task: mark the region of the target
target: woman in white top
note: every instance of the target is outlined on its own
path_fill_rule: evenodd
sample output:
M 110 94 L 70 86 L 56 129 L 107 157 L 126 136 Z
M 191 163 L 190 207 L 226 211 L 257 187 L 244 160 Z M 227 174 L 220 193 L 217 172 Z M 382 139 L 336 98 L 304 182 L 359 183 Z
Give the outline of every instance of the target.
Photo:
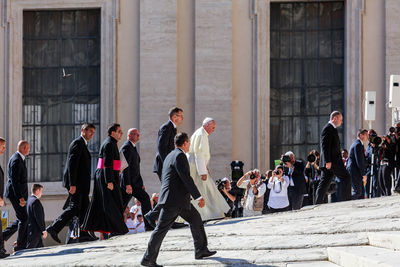
M 289 184 L 289 178 L 283 174 L 283 166 L 279 165 L 274 171 L 272 176 L 269 180 L 267 187 L 272 190 L 270 190 L 268 205 L 270 214 L 271 213 L 289 210 L 288 209 L 289 205 L 288 195 L 287 191 Z

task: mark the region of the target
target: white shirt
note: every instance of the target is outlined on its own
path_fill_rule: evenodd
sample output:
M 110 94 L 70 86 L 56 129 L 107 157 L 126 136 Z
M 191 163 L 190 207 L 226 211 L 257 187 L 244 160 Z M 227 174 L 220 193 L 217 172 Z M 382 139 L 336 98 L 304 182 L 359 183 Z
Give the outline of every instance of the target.
M 145 226 L 144 221 L 141 222 L 137 221 L 135 225 L 136 231 L 138 233 L 146 232 L 145 231 Z
M 274 209 L 280 209 L 289 206 L 289 203 L 287 189 L 289 185 L 289 179 L 287 176 L 283 176 L 285 182 L 281 183 L 276 176 L 275 176 L 271 182 L 271 178 L 268 183 L 268 188 L 271 189 L 269 197 L 268 206 Z
M 21 157 L 24 161 L 25 160 L 25 156 L 21 153 L 18 151 L 17 152 Z
M 135 230 L 135 226 L 133 220 L 130 218 L 128 218 L 126 222 L 126 225 L 129 230 L 128 234 L 132 234 L 136 233 Z
M 338 128 L 330 121 L 329 122 L 334 128 Z
M 136 147 L 136 144 L 129 140 L 129 142 L 133 145 L 131 146 Z
M 173 121 L 172 120 L 168 120 L 171 121 L 172 125 L 173 123 L 174 128 L 178 128 L 177 127 Z
M 81 136 L 84 141 L 87 147 L 88 144 L 88 141 L 81 135 Z
M 131 213 L 135 213 L 137 209 L 137 213 L 135 214 L 134 223 L 138 222 L 137 221 L 137 215 L 143 215 L 142 213 L 142 209 L 141 205 L 139 206 L 135 205 L 131 207 L 130 211 Z
M 245 203 L 245 207 L 243 207 L 247 210 L 253 211 L 254 193 L 252 187 L 250 187 L 249 190 L 247 198 Z M 263 197 L 263 196 L 266 191 L 266 187 L 264 183 L 263 183 L 256 189 L 258 189 L 258 193 L 256 197 L 258 198 Z M 246 180 L 242 182 L 242 184 L 238 187 L 246 189 L 250 181 L 248 180 Z

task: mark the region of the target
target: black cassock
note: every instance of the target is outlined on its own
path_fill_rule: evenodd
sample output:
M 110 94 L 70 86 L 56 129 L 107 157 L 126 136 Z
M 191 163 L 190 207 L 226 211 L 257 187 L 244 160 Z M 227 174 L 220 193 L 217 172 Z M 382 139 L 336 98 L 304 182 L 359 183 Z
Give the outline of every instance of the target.
M 123 204 L 119 182 L 120 158 L 116 140 L 112 137 L 108 136 L 103 143 L 100 149 L 99 156 L 99 160 L 95 174 L 93 196 L 82 227 L 83 231 L 95 231 L 105 233 L 111 233 L 124 234 L 128 232 L 128 228 L 124 222 L 123 211 Z M 106 185 L 111 182 L 115 185 L 113 190 L 109 190 Z

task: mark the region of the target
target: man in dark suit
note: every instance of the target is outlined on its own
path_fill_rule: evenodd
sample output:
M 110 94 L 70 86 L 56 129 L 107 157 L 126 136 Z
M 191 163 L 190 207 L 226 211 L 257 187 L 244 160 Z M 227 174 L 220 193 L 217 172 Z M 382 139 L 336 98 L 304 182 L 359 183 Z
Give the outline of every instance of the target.
M 0 167 L 0 207 L 4 206 L 3 193 L 4 195 L 4 172 L 1 166 Z M 3 238 L 2 229 L 0 229 L 0 259 L 8 257 L 11 254 L 7 254 L 6 251 L 4 247 L 4 242 Z M 0 137 L 0 155 L 3 155 L 5 151 L 6 147 L 6 143 L 5 139 Z
M 27 248 L 38 248 L 43 247 L 42 236 L 45 238 L 47 237 L 47 232 L 46 232 L 44 211 L 43 207 L 39 199 L 41 198 L 43 191 L 43 186 L 39 184 L 32 184 L 32 195 L 28 199 L 27 205 L 28 221 L 28 229 L 27 244 Z
M 26 201 L 28 197 L 27 176 L 27 170 L 25 162 L 25 157 L 29 154 L 30 146 L 28 142 L 24 140 L 20 140 L 17 147 L 17 152 L 15 152 L 9 160 L 7 172 L 8 179 L 5 191 L 5 195 L 10 201 L 15 211 L 17 220 L 3 231 L 4 240 L 8 240 L 18 229 L 17 245 L 15 251 L 21 250 L 26 248 L 27 226 L 27 219 L 28 221 L 26 206 Z
M 153 172 L 157 174 L 161 181 L 161 174 L 163 166 L 163 162 L 168 154 L 174 149 L 174 138 L 177 132 L 176 128 L 182 124 L 183 120 L 183 110 L 177 107 L 174 107 L 169 110 L 169 120 L 161 126 L 158 132 L 157 145 L 156 153 L 154 161 Z
M 142 266 L 159 266 L 156 261 L 162 241 L 177 217 L 180 216 L 188 222 L 189 222 L 192 235 L 194 240 L 195 252 L 195 258 L 200 259 L 214 255 L 217 251 L 209 251 L 207 247 L 207 239 L 201 217 L 190 201 L 190 196 L 197 200 L 199 207 L 204 207 L 205 203 L 196 186 L 190 174 L 189 164 L 185 153 L 189 151 L 190 143 L 189 136 L 185 133 L 178 133 L 175 138 L 175 144 L 176 148 L 166 157 L 163 165 L 160 196 L 158 205 L 162 206 L 159 221 L 149 240 L 148 247 L 141 262 Z
M 128 130 L 127 137 L 128 140 L 123 144 L 120 150 L 123 154 L 128 164 L 128 166 L 123 171 L 120 176 L 122 197 L 123 199 L 124 211 L 133 196 L 140 201 L 142 207 L 142 211 L 144 215 L 151 210 L 150 198 L 145 189 L 141 175 L 140 170 L 140 157 L 137 151 L 136 145 L 140 138 L 140 134 L 137 128 L 132 128 Z M 146 230 L 150 228 L 147 221 L 145 221 Z
M 153 172 L 157 174 L 161 182 L 161 177 L 162 173 L 163 163 L 167 155 L 175 148 L 174 143 L 174 138 L 177 132 L 176 127 L 181 125 L 183 121 L 183 110 L 178 107 L 174 107 L 169 110 L 169 120 L 161 126 L 158 132 L 157 145 L 156 153 L 154 161 Z M 155 227 L 155 221 L 158 219 L 161 209 L 157 204 L 152 211 L 144 215 L 144 217 L 149 224 L 153 227 Z
M 339 201 L 351 200 L 351 178 L 344 166 L 341 155 L 340 142 L 337 129 L 343 122 L 343 115 L 338 111 L 333 111 L 330 116 L 330 120 L 324 127 L 321 133 L 320 147 L 321 151 L 320 165 L 321 173 L 321 178 L 316 193 L 316 204 L 321 204 L 324 202 L 324 198 L 334 177 L 337 176 L 342 182 L 341 198 Z
M 291 161 L 284 162 L 284 165 L 289 168 L 290 185 L 288 188 L 288 194 L 290 205 L 291 210 L 298 210 L 302 207 L 304 196 L 306 192 L 306 182 L 304 172 L 305 167 L 303 161 L 295 159 L 295 154 L 291 151 L 289 151 L 284 154 L 289 157 Z
M 347 171 L 351 174 L 351 180 L 354 193 L 352 199 L 364 199 L 363 188 L 363 180 L 365 183 L 367 178 L 366 173 L 366 167 L 367 167 L 365 155 L 365 149 L 363 143 L 367 142 L 369 137 L 367 129 L 360 129 L 358 132 L 358 137 L 356 141 L 351 145 L 346 167 Z
M 80 224 L 83 223 L 87 209 L 89 205 L 89 198 L 91 175 L 91 156 L 87 147 L 88 141 L 90 141 L 94 135 L 95 131 L 95 125 L 88 123 L 84 123 L 81 128 L 81 136 L 72 141 L 69 147 L 63 178 L 63 186 L 68 190 L 69 196 L 64 206 L 64 211 L 47 229 L 47 231 L 53 239 L 59 243 L 61 242 L 57 235 L 62 229 L 66 225 L 72 220 L 74 216 L 78 216 Z M 88 233 L 82 231 L 78 241 L 92 241 L 97 239 Z M 69 235 L 67 235 L 66 243 L 70 242 Z

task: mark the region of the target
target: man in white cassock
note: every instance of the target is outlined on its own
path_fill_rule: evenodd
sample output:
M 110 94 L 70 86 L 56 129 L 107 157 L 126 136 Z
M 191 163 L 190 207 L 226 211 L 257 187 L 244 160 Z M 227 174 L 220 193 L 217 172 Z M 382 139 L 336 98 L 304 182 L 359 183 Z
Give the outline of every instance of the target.
M 230 208 L 226 201 L 218 190 L 213 179 L 210 176 L 208 165 L 210 160 L 210 153 L 208 136 L 214 132 L 216 127 L 216 122 L 211 118 L 206 117 L 203 122 L 202 127 L 198 128 L 190 138 L 190 146 L 188 154 L 188 158 L 190 166 L 190 174 L 205 201 L 205 206 L 202 208 L 198 208 L 197 205 L 193 205 L 197 209 L 201 216 L 203 221 L 224 218 L 226 213 L 228 212 Z

